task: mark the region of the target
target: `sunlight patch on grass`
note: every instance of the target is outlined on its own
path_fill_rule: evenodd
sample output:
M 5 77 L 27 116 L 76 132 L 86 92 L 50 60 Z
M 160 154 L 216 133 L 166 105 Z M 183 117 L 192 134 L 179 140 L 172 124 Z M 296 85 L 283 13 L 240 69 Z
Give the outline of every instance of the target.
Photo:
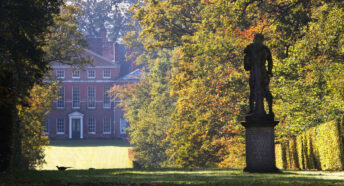
M 56 166 L 60 166 L 73 167 L 70 169 L 87 169 L 91 168 L 100 169 L 126 168 L 133 168 L 132 162 L 128 156 L 128 149 L 133 147 L 117 146 L 112 146 L 108 145 L 104 146 L 99 145 L 89 146 L 77 146 L 69 141 L 67 146 L 58 145 L 60 146 L 47 146 L 45 149 L 45 159 L 46 163 L 42 167 L 38 167 L 39 170 L 56 170 Z
M 333 171 L 290 171 L 290 172 L 295 173 L 295 176 L 302 176 L 307 177 L 312 176 L 310 177 L 322 179 L 324 178 L 334 180 L 344 180 L 344 171 L 335 172 Z M 289 171 L 285 171 L 285 172 L 289 172 Z

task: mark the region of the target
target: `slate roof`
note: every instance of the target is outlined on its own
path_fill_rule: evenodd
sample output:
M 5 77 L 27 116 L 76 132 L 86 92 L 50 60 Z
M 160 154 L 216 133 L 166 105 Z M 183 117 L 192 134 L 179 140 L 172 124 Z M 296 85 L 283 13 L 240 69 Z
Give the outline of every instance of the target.
M 124 76 L 114 81 L 117 82 L 139 82 L 142 76 L 142 69 L 137 69 Z
M 90 50 L 86 49 L 84 49 L 86 53 L 86 55 L 91 57 L 92 58 L 94 62 L 93 63 L 94 66 L 109 66 L 116 65 L 113 61 L 102 56 Z
M 92 67 L 100 67 L 104 66 L 109 67 L 115 67 L 120 68 L 120 65 L 111 60 L 104 57 L 90 50 L 86 49 L 84 49 L 86 57 L 87 56 L 88 56 L 93 59 L 93 63 L 87 66 Z M 69 67 L 71 66 L 67 65 L 57 62 L 54 62 L 53 65 L 55 67 Z

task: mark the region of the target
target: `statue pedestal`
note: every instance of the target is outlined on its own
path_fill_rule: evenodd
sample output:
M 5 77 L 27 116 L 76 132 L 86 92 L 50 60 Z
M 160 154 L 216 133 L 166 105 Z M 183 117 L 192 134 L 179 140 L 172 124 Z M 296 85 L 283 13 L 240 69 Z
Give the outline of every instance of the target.
M 246 117 L 246 122 L 242 122 L 242 124 L 246 130 L 246 166 L 244 170 L 246 172 L 280 172 L 276 167 L 275 159 L 274 136 L 274 128 L 279 122 L 273 120 L 273 117 L 267 117 L 264 119 L 260 118 L 259 120 L 253 119 L 249 117 Z

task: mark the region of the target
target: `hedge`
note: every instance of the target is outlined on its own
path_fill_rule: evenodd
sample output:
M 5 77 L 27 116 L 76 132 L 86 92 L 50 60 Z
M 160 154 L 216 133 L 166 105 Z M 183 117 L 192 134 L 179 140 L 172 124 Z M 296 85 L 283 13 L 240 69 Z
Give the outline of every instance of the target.
M 296 137 L 275 145 L 276 157 L 276 166 L 281 169 L 302 169 L 333 170 L 344 170 L 344 122 L 343 117 L 320 125 L 309 129 Z

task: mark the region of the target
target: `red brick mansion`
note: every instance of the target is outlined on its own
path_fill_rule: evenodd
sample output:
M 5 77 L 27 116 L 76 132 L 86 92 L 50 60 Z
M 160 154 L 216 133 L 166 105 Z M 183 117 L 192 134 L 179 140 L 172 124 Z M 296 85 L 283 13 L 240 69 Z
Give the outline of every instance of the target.
M 73 70 L 70 66 L 57 63 L 53 65 L 53 73 L 60 82 L 59 100 L 54 101 L 53 108 L 47 117 L 45 122 L 46 130 L 46 134 L 52 139 L 74 139 L 97 138 L 114 138 L 125 137 L 126 133 L 125 128 L 129 125 L 123 117 L 123 113 L 120 108 L 116 106 L 118 102 L 112 101 L 107 92 L 113 85 L 127 83 L 138 82 L 140 78 L 140 70 L 131 68 L 125 61 L 125 48 L 121 45 L 105 41 L 104 37 L 96 38 L 88 38 L 89 49 L 86 49 L 86 55 L 93 59 L 93 65 L 89 65 L 80 70 Z

